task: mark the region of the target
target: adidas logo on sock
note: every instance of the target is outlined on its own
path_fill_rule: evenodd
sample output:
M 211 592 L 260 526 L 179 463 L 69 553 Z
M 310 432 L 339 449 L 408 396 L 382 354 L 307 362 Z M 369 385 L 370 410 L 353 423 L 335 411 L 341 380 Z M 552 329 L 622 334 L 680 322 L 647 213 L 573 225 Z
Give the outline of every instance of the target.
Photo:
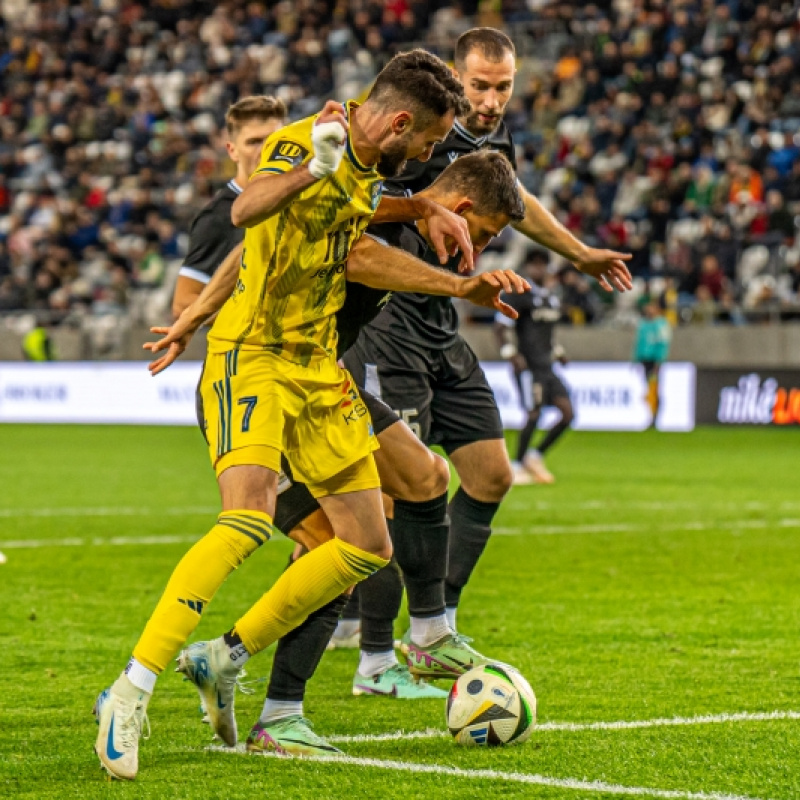
M 187 606 L 194 611 L 201 615 L 205 604 L 201 601 L 186 600 L 179 597 L 177 601 Z

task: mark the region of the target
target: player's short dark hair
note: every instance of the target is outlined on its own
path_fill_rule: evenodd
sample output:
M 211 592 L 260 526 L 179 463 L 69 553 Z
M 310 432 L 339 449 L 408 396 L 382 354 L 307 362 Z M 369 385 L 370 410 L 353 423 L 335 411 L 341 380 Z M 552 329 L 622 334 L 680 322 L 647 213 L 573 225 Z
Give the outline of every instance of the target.
M 460 36 L 456 43 L 454 55 L 454 62 L 457 70 L 462 71 L 467 56 L 476 49 L 488 60 L 494 62 L 502 61 L 509 52 L 516 58 L 515 48 L 511 39 L 504 33 L 498 29 L 487 27 L 477 27 L 467 31 Z
M 473 203 L 473 211 L 480 216 L 507 215 L 511 220 L 518 221 L 525 217 L 525 206 L 519 190 L 516 175 L 508 159 L 502 153 L 495 151 L 483 150 L 462 156 L 449 165 L 439 176 L 432 186 L 444 193 L 457 193 L 469 198 Z
M 235 135 L 244 124 L 255 121 L 264 122 L 270 119 L 284 120 L 288 112 L 283 101 L 276 97 L 263 95 L 254 95 L 242 98 L 228 108 L 225 117 L 226 128 L 230 136 Z
M 415 117 L 415 129 L 420 130 L 430 125 L 435 120 L 454 110 L 456 116 L 466 115 L 471 110 L 462 86 L 445 63 L 436 56 L 421 49 L 414 50 L 396 55 L 378 75 L 366 101 L 386 108 L 410 111 Z

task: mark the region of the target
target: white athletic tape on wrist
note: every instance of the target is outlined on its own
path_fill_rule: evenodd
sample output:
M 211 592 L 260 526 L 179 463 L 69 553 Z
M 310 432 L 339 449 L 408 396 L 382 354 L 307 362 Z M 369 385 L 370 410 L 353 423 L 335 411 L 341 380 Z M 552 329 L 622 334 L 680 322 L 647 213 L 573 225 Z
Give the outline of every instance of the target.
M 315 154 L 308 165 L 309 170 L 314 177 L 319 179 L 333 173 L 337 170 L 343 156 L 347 133 L 340 122 L 334 121 L 314 124 L 312 131 L 312 139 Z

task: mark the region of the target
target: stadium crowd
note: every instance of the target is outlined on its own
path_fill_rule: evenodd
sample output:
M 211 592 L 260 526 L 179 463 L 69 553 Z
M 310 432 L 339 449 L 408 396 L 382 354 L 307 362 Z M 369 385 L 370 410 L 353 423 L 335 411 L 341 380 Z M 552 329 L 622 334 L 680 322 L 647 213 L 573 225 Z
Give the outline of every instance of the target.
M 565 323 L 632 322 L 638 305 L 657 298 L 676 321 L 693 324 L 775 321 L 800 316 L 800 242 L 795 235 L 800 203 L 800 28 L 797 9 L 788 3 L 747 0 L 606 0 L 585 4 L 539 0 L 486 0 L 456 3 L 409 0 L 232 0 L 212 3 L 208 0 L 0 0 L 0 313 L 27 311 L 57 322 L 92 318 L 162 320 L 193 216 L 234 173 L 224 151 L 224 112 L 230 103 L 253 92 L 279 95 L 295 119 L 317 111 L 327 98 L 357 96 L 393 53 L 419 44 L 448 59 L 457 35 L 475 24 L 506 28 L 518 47 L 518 78 L 506 119 L 518 146 L 518 176 L 575 234 L 591 244 L 632 251 L 637 293 L 605 298 L 568 265 L 553 263 L 553 281 L 562 295 Z M 509 231 L 481 259 L 516 266 L 524 259 L 525 245 Z

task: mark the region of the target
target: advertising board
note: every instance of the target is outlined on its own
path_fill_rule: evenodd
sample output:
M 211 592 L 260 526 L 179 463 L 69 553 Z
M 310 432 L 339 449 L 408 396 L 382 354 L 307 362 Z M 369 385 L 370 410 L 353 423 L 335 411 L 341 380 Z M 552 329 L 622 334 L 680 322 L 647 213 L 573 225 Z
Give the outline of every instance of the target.
M 0 363 L 0 422 L 195 425 L 195 389 L 202 366 L 196 362 L 177 363 L 153 379 L 142 362 L 83 362 L 79 363 Z M 623 363 L 572 363 L 564 367 L 557 366 L 563 379 L 570 389 L 576 414 L 575 427 L 580 430 L 643 430 L 651 424 L 651 414 L 645 401 L 646 389 L 644 374 L 638 365 Z M 661 405 L 655 426 L 662 430 L 687 431 L 694 427 L 695 368 L 691 363 L 664 364 L 661 375 Z M 521 407 L 510 366 L 504 362 L 484 362 L 483 367 L 497 399 L 504 426 L 518 429 L 524 423 L 525 413 Z M 545 409 L 542 421 L 544 427 L 551 425 L 557 412 Z

